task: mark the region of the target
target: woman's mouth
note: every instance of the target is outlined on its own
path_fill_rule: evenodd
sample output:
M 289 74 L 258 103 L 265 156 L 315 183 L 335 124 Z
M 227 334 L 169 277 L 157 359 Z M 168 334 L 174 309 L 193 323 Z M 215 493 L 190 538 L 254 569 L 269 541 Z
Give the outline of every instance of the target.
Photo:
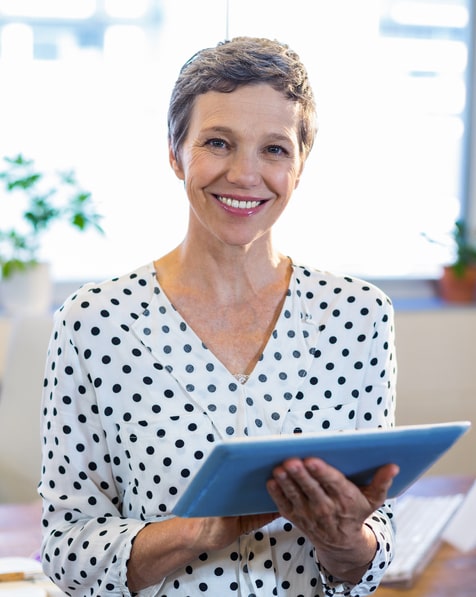
M 263 203 L 263 201 L 257 200 L 241 200 L 234 198 L 215 195 L 216 199 L 221 203 L 226 206 L 235 209 L 248 210 L 253 209 L 257 207 Z

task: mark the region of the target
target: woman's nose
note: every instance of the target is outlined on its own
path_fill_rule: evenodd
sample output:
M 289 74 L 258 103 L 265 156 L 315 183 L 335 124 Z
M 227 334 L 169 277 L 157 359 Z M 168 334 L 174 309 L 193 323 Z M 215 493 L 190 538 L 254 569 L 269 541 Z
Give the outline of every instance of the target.
M 227 180 L 233 184 L 245 187 L 256 186 L 261 180 L 259 161 L 254 153 L 238 151 L 231 157 L 227 173 Z

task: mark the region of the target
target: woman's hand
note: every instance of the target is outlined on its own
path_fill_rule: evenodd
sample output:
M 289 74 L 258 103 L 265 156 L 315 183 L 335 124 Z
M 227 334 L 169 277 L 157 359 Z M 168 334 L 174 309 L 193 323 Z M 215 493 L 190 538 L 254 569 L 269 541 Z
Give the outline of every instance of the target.
M 264 526 L 281 515 L 278 513 L 227 517 L 191 518 L 172 518 L 168 520 L 147 525 L 138 533 L 134 541 L 128 565 L 128 586 L 131 591 L 137 592 L 151 585 L 159 583 L 165 577 L 177 569 L 196 559 L 201 553 L 222 549 L 229 545 L 241 535 Z
M 272 479 L 268 480 L 267 488 L 278 508 L 281 515 L 301 529 L 315 546 L 317 555 L 322 565 L 337 578 L 351 582 L 358 582 L 375 554 L 377 542 L 373 532 L 364 523 L 367 518 L 384 503 L 393 479 L 399 472 L 398 465 L 389 464 L 380 468 L 368 486 L 360 488 L 350 481 L 339 471 L 317 458 L 310 458 L 303 460 L 293 458 L 286 461 L 274 469 Z
M 199 528 L 195 533 L 195 544 L 199 549 L 200 553 L 204 551 L 213 551 L 221 549 L 227 546 L 237 539 L 240 535 L 245 534 L 262 527 L 280 517 L 281 513 L 271 513 L 269 514 L 260 514 L 240 516 L 218 517 L 198 518 L 192 519 Z

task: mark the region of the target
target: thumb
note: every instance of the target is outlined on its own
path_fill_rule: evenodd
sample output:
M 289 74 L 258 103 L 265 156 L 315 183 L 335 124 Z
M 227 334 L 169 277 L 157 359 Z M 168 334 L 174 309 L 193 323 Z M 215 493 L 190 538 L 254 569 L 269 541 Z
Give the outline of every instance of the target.
M 370 484 L 362 489 L 363 492 L 374 509 L 376 509 L 382 505 L 387 498 L 387 494 L 392 484 L 393 480 L 400 472 L 398 465 L 394 464 L 388 464 L 379 468 L 376 472 Z

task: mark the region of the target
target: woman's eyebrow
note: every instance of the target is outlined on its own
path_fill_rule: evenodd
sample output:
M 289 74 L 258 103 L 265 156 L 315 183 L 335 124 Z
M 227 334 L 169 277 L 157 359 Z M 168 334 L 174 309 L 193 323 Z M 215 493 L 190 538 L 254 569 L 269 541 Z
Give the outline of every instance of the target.
M 202 134 L 214 134 L 221 133 L 230 135 L 237 133 L 232 128 L 225 126 L 218 125 L 216 126 L 206 127 L 199 132 Z M 292 141 L 291 136 L 286 134 L 275 132 L 270 132 L 266 134 L 266 139 L 269 141 L 278 142 L 276 141 L 288 142 Z
M 219 133 L 232 134 L 234 130 L 229 127 L 223 126 L 210 126 L 212 127 L 207 127 L 199 131 L 203 134 L 212 133 Z

